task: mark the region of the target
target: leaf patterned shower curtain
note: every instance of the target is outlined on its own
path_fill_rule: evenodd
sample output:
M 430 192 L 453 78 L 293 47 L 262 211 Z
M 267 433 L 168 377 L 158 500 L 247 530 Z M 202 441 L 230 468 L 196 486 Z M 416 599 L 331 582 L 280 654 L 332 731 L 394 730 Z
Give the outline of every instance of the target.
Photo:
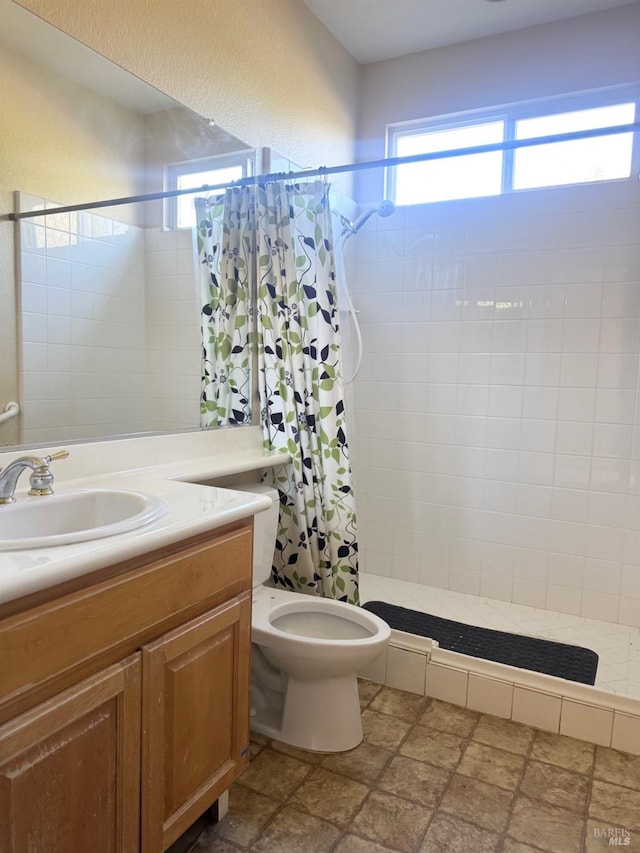
M 254 227 L 250 194 L 238 188 L 230 188 L 222 196 L 195 199 L 197 248 L 200 273 L 200 290 L 202 309 L 202 365 L 201 426 L 209 428 L 234 424 L 251 424 L 251 343 L 252 339 L 251 282 Z
M 320 182 L 302 185 L 269 183 L 256 189 L 258 383 L 265 448 L 291 453 L 293 462 L 272 471 L 273 483 L 280 492 L 280 521 L 273 568 L 274 582 L 292 590 L 358 603 L 358 564 L 355 511 L 345 423 L 335 274 L 328 186 Z

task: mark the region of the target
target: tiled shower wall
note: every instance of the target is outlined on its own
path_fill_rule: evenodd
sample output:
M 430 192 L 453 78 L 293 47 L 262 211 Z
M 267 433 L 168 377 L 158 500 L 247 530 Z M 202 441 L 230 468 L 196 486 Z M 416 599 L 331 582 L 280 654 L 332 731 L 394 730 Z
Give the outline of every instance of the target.
M 350 435 L 363 571 L 507 601 L 626 624 L 640 625 L 640 410 L 638 357 L 640 352 L 640 186 L 636 180 L 401 208 L 389 219 L 373 218 L 346 248 L 348 277 L 364 340 L 363 366 L 349 393 L 353 401 Z
M 200 417 L 201 361 L 200 308 L 198 303 L 194 270 L 193 239 L 191 230 L 165 230 L 151 228 L 145 230 L 146 336 L 147 381 L 146 396 L 146 412 L 149 429 L 160 430 L 194 428 L 198 426 Z
M 20 237 L 21 444 L 40 443 L 197 426 L 199 417 L 199 372 L 200 350 L 191 243 L 191 234 L 145 230 L 102 215 L 79 212 L 21 220 Z M 21 194 L 20 209 L 41 209 L 46 201 Z

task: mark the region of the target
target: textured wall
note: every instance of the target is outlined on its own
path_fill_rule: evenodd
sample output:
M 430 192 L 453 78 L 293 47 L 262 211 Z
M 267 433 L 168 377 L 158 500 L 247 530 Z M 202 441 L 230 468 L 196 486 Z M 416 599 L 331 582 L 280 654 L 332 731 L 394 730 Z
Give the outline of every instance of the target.
M 313 166 L 352 161 L 358 103 L 359 67 L 355 61 L 300 0 L 145 0 L 110 0 L 21 0 L 24 6 L 201 114 L 215 119 L 219 124 L 254 147 L 272 146 L 299 164 Z

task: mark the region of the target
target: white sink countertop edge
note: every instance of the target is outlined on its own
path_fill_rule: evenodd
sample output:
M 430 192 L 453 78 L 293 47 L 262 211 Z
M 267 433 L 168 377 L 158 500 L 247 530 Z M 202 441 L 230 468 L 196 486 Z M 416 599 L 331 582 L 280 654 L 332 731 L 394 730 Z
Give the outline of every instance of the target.
M 156 521 L 132 531 L 76 544 L 0 552 L 0 604 L 10 601 L 119 562 L 251 516 L 268 508 L 272 504 L 267 497 L 252 493 L 180 481 L 191 479 L 204 479 L 261 470 L 286 463 L 290 459 L 286 454 L 240 453 L 221 458 L 217 455 L 187 459 L 136 470 L 123 471 L 86 478 L 64 479 L 54 484 L 54 495 L 83 488 L 107 488 L 137 491 L 157 496 L 167 505 L 168 512 Z M 27 489 L 16 490 L 17 500 L 46 500 L 50 498 L 26 498 Z

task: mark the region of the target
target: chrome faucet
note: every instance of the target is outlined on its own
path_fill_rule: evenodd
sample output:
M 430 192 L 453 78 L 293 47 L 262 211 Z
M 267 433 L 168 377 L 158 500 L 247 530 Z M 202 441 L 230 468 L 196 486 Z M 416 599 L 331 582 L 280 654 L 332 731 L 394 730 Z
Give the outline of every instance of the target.
M 49 467 L 52 460 L 65 458 L 69 457 L 69 451 L 63 450 L 56 453 L 42 457 L 28 456 L 21 457 L 12 461 L 4 469 L 0 469 L 0 504 L 9 504 L 15 501 L 14 494 L 20 474 L 27 468 L 31 468 L 29 495 L 50 495 L 54 492 L 52 488 L 54 479 Z

